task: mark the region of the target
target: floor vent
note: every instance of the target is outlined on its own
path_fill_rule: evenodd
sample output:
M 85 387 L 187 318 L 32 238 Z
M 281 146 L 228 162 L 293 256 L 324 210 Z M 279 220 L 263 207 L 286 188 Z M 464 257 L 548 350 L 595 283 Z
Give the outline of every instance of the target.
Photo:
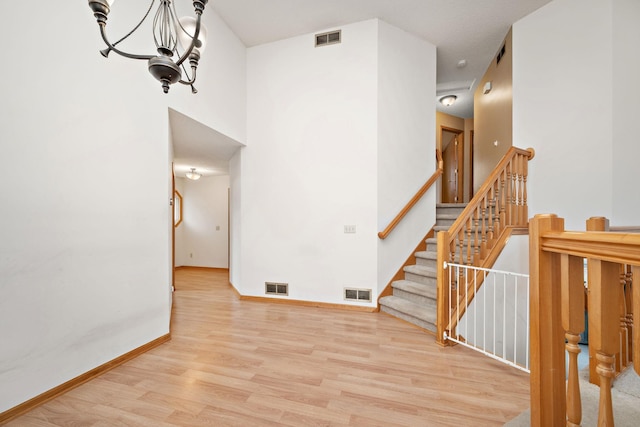
M 336 44 L 341 42 L 341 30 L 340 30 L 330 32 L 318 34 L 315 35 L 315 46 L 318 47 L 332 44 Z
M 288 285 L 289 284 L 285 283 L 265 282 L 265 294 L 287 296 L 288 294 Z
M 344 288 L 344 299 L 347 300 L 365 302 L 371 302 L 371 289 Z

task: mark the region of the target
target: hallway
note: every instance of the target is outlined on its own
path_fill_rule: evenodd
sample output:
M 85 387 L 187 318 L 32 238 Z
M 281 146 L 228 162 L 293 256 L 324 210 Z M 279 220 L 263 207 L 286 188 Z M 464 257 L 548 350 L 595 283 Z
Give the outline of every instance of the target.
M 176 272 L 171 341 L 140 356 L 8 423 L 9 427 L 40 426 L 320 426 L 499 426 L 529 407 L 529 376 L 462 347 L 442 348 L 436 345 L 433 335 L 385 314 L 240 300 L 229 284 L 227 270 L 184 268 Z

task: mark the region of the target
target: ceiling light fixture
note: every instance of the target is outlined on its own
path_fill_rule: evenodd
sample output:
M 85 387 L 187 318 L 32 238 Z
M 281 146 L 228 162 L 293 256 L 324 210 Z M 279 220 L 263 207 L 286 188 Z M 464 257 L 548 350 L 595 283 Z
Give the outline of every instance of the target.
M 202 175 L 194 171 L 196 170 L 195 168 L 191 168 L 191 171 L 186 173 L 186 177 L 191 180 L 196 180 L 200 179 Z
M 439 102 L 443 104 L 444 106 L 448 107 L 452 105 L 456 102 L 457 98 L 457 96 L 453 95 L 448 95 L 441 98 L 440 98 Z
M 178 82 L 192 87 L 192 93 L 198 93 L 193 85 L 196 79 L 196 71 L 200 57 L 205 45 L 206 30 L 201 21 L 201 16 L 209 0 L 192 0 L 196 17 L 183 17 L 178 20 L 173 0 L 160 0 L 157 10 L 153 19 L 153 35 L 158 55 L 143 55 L 127 53 L 115 47 L 135 32 L 148 17 L 156 0 L 151 0 L 148 10 L 139 23 L 126 35 L 114 43 L 110 42 L 106 34 L 107 17 L 115 0 L 88 0 L 89 6 L 92 10 L 99 26 L 101 35 L 108 48 L 99 52 L 106 58 L 112 50 L 122 56 L 133 59 L 147 60 L 149 72 L 161 82 L 164 93 L 168 92 L 170 85 Z M 188 58 L 191 69 L 191 76 L 188 75 L 186 68 L 183 64 Z M 187 78 L 182 80 L 182 70 Z M 173 56 L 178 57 L 174 62 Z

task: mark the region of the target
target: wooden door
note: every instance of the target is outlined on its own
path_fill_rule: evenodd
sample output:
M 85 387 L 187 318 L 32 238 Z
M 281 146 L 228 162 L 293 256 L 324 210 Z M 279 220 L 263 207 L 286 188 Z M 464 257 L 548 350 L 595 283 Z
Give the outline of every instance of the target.
M 441 141 L 443 148 L 443 167 L 442 190 L 442 203 L 463 203 L 463 193 L 464 181 L 463 177 L 464 159 L 464 135 L 463 131 L 442 127 Z

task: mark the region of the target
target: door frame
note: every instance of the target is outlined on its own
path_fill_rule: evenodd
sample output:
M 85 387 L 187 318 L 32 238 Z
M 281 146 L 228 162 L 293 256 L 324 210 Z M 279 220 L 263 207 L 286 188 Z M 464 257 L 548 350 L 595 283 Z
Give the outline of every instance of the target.
M 442 125 L 440 127 L 440 149 L 444 154 L 443 139 L 444 132 L 454 133 L 459 138 L 458 143 L 457 155 L 458 161 L 458 174 L 457 203 L 464 203 L 464 194 L 465 182 L 464 178 L 465 174 L 465 151 L 464 130 L 463 130 Z M 444 193 L 444 185 L 441 192 Z M 441 201 L 443 197 L 443 194 L 441 194 Z

